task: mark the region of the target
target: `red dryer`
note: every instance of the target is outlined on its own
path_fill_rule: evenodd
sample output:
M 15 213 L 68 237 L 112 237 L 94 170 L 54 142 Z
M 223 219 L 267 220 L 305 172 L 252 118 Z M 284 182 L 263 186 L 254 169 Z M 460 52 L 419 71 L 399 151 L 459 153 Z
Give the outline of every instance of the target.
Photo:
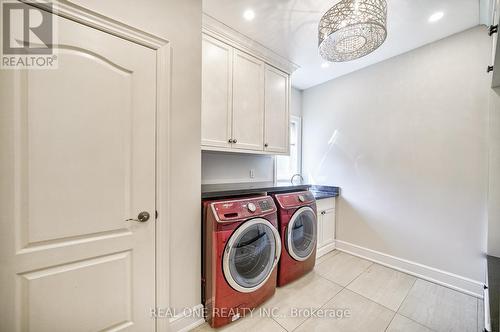
M 277 286 L 283 286 L 303 276 L 314 268 L 316 257 L 317 233 L 317 221 L 316 202 L 313 194 L 309 191 L 303 191 L 290 193 L 278 194 L 273 195 L 278 208 L 279 229 L 281 237 L 283 243 L 281 257 L 279 264 Z
M 205 307 L 206 319 L 212 327 L 220 327 L 248 314 L 251 310 L 272 297 L 276 289 L 277 267 L 281 252 L 281 242 L 277 227 L 277 210 L 272 198 L 268 196 L 260 196 L 251 198 L 208 201 L 203 202 L 204 217 L 203 222 L 203 235 L 202 300 Z

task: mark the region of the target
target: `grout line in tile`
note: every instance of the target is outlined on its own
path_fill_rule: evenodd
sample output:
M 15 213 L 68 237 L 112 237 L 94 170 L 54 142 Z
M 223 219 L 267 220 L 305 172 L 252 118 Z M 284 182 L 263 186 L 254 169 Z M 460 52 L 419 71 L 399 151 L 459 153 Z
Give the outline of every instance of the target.
M 415 278 L 415 279 L 412 285 L 409 289 L 407 293 L 404 298 L 399 305 L 396 311 L 398 313 L 401 307 L 406 300 L 408 296 L 413 288 L 418 278 Z
M 403 304 L 410 292 L 416 282 L 418 278 L 414 277 L 415 279 L 412 285 L 408 291 L 404 298 L 396 310 L 389 308 L 375 300 L 369 298 L 364 295 L 359 293 L 355 290 L 349 288 L 347 287 L 351 284 L 369 269 L 373 264 L 377 264 L 378 263 L 374 263 L 371 265 L 357 277 L 347 285 L 344 287 L 350 291 L 355 293 L 361 296 L 386 308 L 397 313 L 398 313 L 401 306 Z M 390 269 L 399 272 L 399 271 L 389 268 Z
M 327 281 L 340 287 L 342 288 L 334 295 L 330 298 L 323 304 L 317 309 L 314 312 L 323 308 L 334 298 L 340 294 L 345 288 L 345 287 L 334 282 L 319 274 L 317 275 L 321 277 L 321 278 Z M 313 317 L 309 317 L 302 322 L 296 327 L 291 331 L 294 331 L 304 324 L 306 322 L 311 319 L 313 319 Z
M 421 279 L 419 278 L 415 278 L 414 283 L 413 283 L 405 297 L 399 306 L 396 312 L 398 314 L 420 325 L 434 332 L 435 332 L 435 330 L 405 315 L 400 312 L 400 310 L 403 304 L 406 300 L 414 287 L 417 281 Z
M 291 332 L 296 331 L 297 329 L 309 320 L 313 318 L 311 317 L 310 317 L 306 319 L 293 329 L 294 330 L 288 331 Z
M 345 289 L 356 294 L 357 295 L 358 295 L 369 301 L 381 306 L 390 311 L 395 313 L 397 312 L 390 308 L 373 300 L 365 296 L 354 291 L 347 288 Z
M 373 266 L 373 264 L 376 264 L 372 262 L 370 262 L 372 263 L 368 266 L 361 272 L 350 281 L 345 287 L 346 288 L 356 280 L 363 274 L 368 271 L 369 268 Z
M 394 314 L 391 320 L 384 330 L 384 332 L 386 332 L 389 327 L 392 323 L 397 314 L 397 312 L 394 312 Z
M 395 316 L 399 314 L 401 316 L 423 327 L 424 327 L 432 332 L 439 332 L 415 320 L 400 313 L 396 312 L 394 317 L 393 318 L 394 321 Z M 389 325 L 386 329 L 391 325 L 389 323 Z M 392 324 L 392 321 L 391 322 Z
M 342 291 L 347 290 L 352 292 L 362 297 L 371 302 L 381 306 L 390 311 L 394 313 L 393 318 L 392 318 L 390 323 L 389 324 L 386 328 L 388 327 L 394 318 L 397 313 L 391 309 L 362 295 L 350 290 L 345 287 L 344 287 L 326 302 L 319 308 L 317 310 L 324 308 L 328 303 L 342 292 Z M 313 317 L 309 317 L 301 323 L 295 328 L 291 331 L 295 331 L 297 329 L 306 322 L 311 319 Z M 333 281 L 331 281 L 325 278 L 323 278 L 331 282 Z
M 320 276 L 325 279 L 338 285 L 344 288 L 345 288 L 348 286 L 360 276 L 364 273 L 375 263 L 365 259 L 345 253 L 344 254 L 352 256 L 369 262 L 370 264 L 361 272 L 357 275 L 345 286 L 343 286 L 329 279 L 325 276 L 324 276 L 319 273 L 317 274 Z M 338 251 L 340 252 L 328 259 L 327 260 L 328 260 L 339 254 L 344 253 L 340 251 Z M 326 260 L 322 262 L 319 264 L 321 264 L 327 261 Z
M 281 327 L 284 331 L 290 332 L 292 332 L 287 330 L 289 329 L 287 329 L 282 325 L 273 317 L 270 318 Z
M 400 308 L 408 296 L 411 290 L 416 282 L 417 278 L 416 277 L 412 285 L 409 289 L 403 300 L 401 302 L 396 310 L 394 315 L 391 321 L 387 327 L 386 327 L 385 331 L 387 331 L 387 330 L 392 323 L 394 319 L 398 313 Z M 421 324 L 420 324 L 420 325 L 424 326 Z
M 341 290 L 338 292 L 321 306 L 318 310 L 325 307 L 332 299 L 339 295 L 342 291 L 347 290 L 352 292 L 364 298 L 369 301 L 381 306 L 390 311 L 394 313 L 394 314 L 391 320 L 384 331 L 386 331 L 396 316 L 398 314 L 434 332 L 436 331 L 427 326 L 408 317 L 399 313 L 400 308 L 410 293 L 411 290 L 414 286 L 416 282 L 419 278 L 415 278 L 414 282 L 408 291 L 405 297 L 401 303 L 396 311 L 367 297 L 352 290 L 347 287 L 364 273 L 374 264 L 377 264 L 372 262 L 369 266 L 345 286 L 340 285 L 333 281 L 318 273 L 318 276 L 332 283 L 341 287 Z M 309 317 L 292 330 L 293 332 L 306 322 L 313 318 Z
M 324 260 L 327 259 L 327 256 L 332 256 L 332 257 L 336 255 L 335 251 L 337 250 L 333 250 L 325 254 L 320 257 L 316 257 L 316 261 L 320 260 Z
M 318 276 L 327 281 L 333 284 L 342 288 L 342 289 L 346 287 L 344 286 L 343 286 L 333 281 L 318 273 L 317 274 Z
M 331 256 L 332 257 L 325 258 L 320 262 L 316 265 L 316 264 L 314 265 L 318 266 L 325 263 L 326 262 L 330 260 L 339 254 L 340 253 L 337 253 Z M 320 259 L 324 257 L 323 255 Z M 325 256 L 330 254 L 331 253 L 325 255 Z
M 406 318 L 413 322 L 426 328 L 433 332 L 437 332 L 437 331 L 424 324 L 413 319 L 412 318 L 405 315 L 399 312 L 396 313 Z
M 341 288 L 340 290 L 322 304 L 316 309 L 313 309 L 313 313 L 322 308 L 331 300 L 341 292 L 345 287 L 342 286 L 333 281 L 326 278 L 316 272 L 312 272 L 314 273 L 322 279 L 332 284 Z M 308 320 L 313 318 L 311 317 L 307 318 L 303 321 L 291 331 L 288 330 L 275 319 L 271 317 L 275 322 L 279 324 L 282 328 L 289 332 L 296 330 L 299 327 L 307 321 Z

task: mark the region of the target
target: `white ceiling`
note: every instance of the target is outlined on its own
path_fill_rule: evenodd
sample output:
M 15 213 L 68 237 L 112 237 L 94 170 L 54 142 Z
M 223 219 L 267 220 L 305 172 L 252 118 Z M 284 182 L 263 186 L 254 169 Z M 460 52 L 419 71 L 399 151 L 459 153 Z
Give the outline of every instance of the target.
M 323 59 L 318 55 L 317 42 L 317 28 L 319 20 L 325 11 L 339 0 L 203 0 L 204 12 L 301 66 L 292 76 L 292 85 L 300 89 L 305 89 L 310 87 L 416 48 L 423 45 L 475 26 L 479 24 L 479 0 L 388 0 L 388 38 L 378 50 L 363 58 L 345 63 L 331 63 L 328 68 L 322 68 Z M 428 22 L 429 15 L 441 10 L 445 15 L 440 21 L 433 23 Z M 243 19 L 243 12 L 248 9 L 253 9 L 256 17 L 250 22 Z

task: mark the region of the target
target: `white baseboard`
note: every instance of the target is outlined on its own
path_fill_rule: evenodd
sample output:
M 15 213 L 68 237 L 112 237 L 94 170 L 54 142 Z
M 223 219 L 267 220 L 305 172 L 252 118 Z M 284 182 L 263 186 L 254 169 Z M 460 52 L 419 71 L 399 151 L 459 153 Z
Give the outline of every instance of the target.
M 347 242 L 336 240 L 336 249 L 374 262 L 414 276 L 458 291 L 470 295 L 483 299 L 483 289 L 484 285 L 482 282 L 448 272 L 411 261 L 366 248 Z
M 193 313 L 189 315 L 181 314 L 170 319 L 169 322 L 170 327 L 169 331 L 176 332 L 186 332 L 190 331 L 200 325 L 204 323 L 205 321 L 203 317 L 203 308 L 204 308 L 202 304 L 198 304 L 186 312 L 189 312 Z
M 317 250 L 316 255 L 316 259 L 320 258 L 321 257 L 334 250 L 335 250 L 336 246 L 335 245 L 335 241 L 322 247 Z

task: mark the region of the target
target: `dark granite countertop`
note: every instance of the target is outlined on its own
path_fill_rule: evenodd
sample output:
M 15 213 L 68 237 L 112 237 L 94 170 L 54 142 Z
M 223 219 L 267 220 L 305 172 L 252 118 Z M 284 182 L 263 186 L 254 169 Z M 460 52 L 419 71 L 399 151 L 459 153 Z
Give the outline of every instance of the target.
M 289 182 L 285 183 L 275 183 L 271 181 L 269 182 L 261 182 L 239 183 L 215 184 L 206 184 L 201 187 L 202 198 L 209 198 L 224 197 L 245 195 L 252 194 L 272 192 L 287 192 L 305 190 L 309 190 L 310 185 L 303 184 L 293 185 Z
M 317 199 L 339 196 L 339 187 L 318 186 L 314 186 L 306 184 L 292 184 L 289 182 L 270 182 L 233 183 L 223 184 L 210 184 L 202 185 L 201 190 L 201 197 L 204 199 L 237 196 L 262 193 L 268 193 L 289 192 L 305 190 L 311 190 Z
M 339 196 L 340 192 L 340 187 L 330 186 L 312 185 L 309 189 L 314 195 L 316 199 L 317 200 L 326 198 L 330 198 Z

